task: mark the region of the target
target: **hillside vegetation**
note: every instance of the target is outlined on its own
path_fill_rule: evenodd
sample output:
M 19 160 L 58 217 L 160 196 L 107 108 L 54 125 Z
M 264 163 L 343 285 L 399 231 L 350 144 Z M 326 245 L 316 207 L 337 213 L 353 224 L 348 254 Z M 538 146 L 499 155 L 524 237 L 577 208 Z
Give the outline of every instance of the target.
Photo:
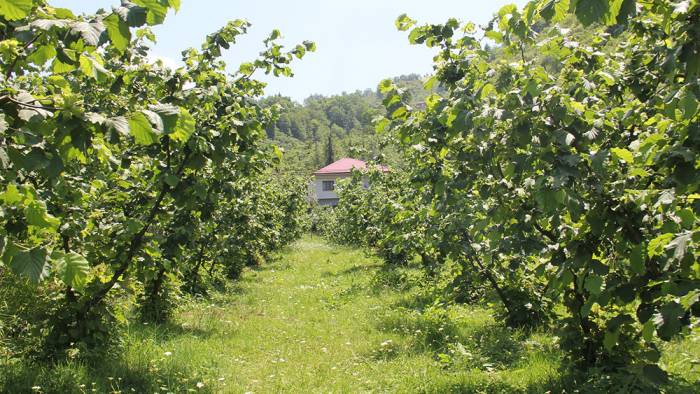
M 328 97 L 319 95 L 311 95 L 301 104 L 281 95 L 263 99 L 262 104 L 273 108 L 279 113 L 278 119 L 266 127 L 268 138 L 286 151 L 281 170 L 307 174 L 328 164 L 328 145 L 330 139 L 335 160 L 345 157 L 380 161 L 395 167 L 403 165 L 401 158 L 392 142 L 376 134 L 374 122 L 377 118 L 381 118 L 385 111 L 382 102 L 382 95 L 376 88 Z M 407 100 L 415 104 L 422 103 L 429 94 L 442 91 L 437 88 L 426 89 L 423 82 L 425 78 L 417 74 L 412 74 L 392 79 L 405 90 L 404 94 Z

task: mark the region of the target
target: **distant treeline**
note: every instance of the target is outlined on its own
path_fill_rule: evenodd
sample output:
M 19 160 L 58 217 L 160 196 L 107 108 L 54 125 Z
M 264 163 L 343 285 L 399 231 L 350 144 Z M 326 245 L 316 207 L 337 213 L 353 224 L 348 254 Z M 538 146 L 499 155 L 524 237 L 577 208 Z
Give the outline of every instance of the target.
M 278 106 L 279 119 L 266 128 L 267 137 L 286 150 L 285 168 L 297 171 L 312 171 L 323 166 L 327 160 L 327 155 L 329 140 L 333 147 L 333 152 L 336 159 L 346 156 L 351 156 L 367 160 L 376 158 L 394 165 L 398 156 L 393 154 L 391 146 L 383 147 L 379 136 L 374 131 L 373 119 L 384 114 L 382 103 L 382 96 L 377 89 L 365 89 L 333 96 L 311 95 L 301 104 L 288 97 L 279 95 L 266 98 L 262 101 L 264 106 Z M 438 86 L 427 91 L 423 86 L 424 77 L 418 74 L 411 74 L 394 78 L 395 83 L 403 87 L 413 103 L 423 102 L 428 94 L 441 91 Z

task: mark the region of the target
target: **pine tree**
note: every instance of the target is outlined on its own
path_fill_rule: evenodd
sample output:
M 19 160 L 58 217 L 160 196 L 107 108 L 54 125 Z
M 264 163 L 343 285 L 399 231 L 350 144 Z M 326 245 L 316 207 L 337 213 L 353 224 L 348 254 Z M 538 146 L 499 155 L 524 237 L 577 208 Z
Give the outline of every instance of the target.
M 313 167 L 315 168 L 319 168 L 321 164 L 322 160 L 320 156 L 320 153 L 319 144 L 315 143 L 313 143 L 312 142 L 314 155 L 313 156 Z
M 335 161 L 334 158 L 332 139 L 331 135 L 329 133 L 328 139 L 327 150 L 326 155 L 327 153 L 326 160 L 326 165 L 329 165 Z

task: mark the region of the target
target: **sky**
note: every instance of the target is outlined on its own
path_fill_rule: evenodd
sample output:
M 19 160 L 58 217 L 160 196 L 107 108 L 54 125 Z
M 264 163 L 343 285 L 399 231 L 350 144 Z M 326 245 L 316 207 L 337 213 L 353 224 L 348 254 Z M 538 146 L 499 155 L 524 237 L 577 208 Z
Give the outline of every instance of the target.
M 158 39 L 152 50 L 153 56 L 173 65 L 178 64 L 183 50 L 192 47 L 199 48 L 204 38 L 233 19 L 246 19 L 253 24 L 246 35 L 223 56 L 231 72 L 237 69 L 240 63 L 255 59 L 264 46 L 263 41 L 274 28 L 280 29 L 283 35 L 282 43 L 289 47 L 308 39 L 317 43 L 317 50 L 292 64 L 295 78 L 276 78 L 257 73 L 255 77 L 268 83 L 267 95 L 281 94 L 300 101 L 312 94 L 334 95 L 357 90 L 374 89 L 382 79 L 411 73 L 426 74 L 432 71 L 433 50 L 408 44 L 407 33 L 398 31 L 393 23 L 402 12 L 421 23 L 442 23 L 451 17 L 484 25 L 501 6 L 511 3 L 523 6 L 526 0 L 360 0 L 183 0 L 179 12 L 170 14 L 164 24 L 152 28 Z M 119 4 L 119 0 L 48 0 L 52 6 L 68 8 L 77 13 L 93 13 L 99 8 L 109 9 Z

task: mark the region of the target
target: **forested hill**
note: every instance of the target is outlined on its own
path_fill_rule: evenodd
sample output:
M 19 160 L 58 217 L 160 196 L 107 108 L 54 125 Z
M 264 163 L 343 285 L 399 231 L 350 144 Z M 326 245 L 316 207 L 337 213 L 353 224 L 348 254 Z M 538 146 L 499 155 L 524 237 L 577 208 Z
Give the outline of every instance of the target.
M 384 114 L 382 103 L 382 96 L 376 88 L 331 96 L 313 95 L 304 100 L 302 105 L 285 96 L 274 96 L 263 99 L 263 103 L 268 106 L 278 106 L 279 117 L 277 121 L 266 129 L 268 137 L 285 150 L 284 170 L 310 173 L 326 164 L 329 156 L 328 148 L 329 140 L 332 145 L 332 155 L 334 159 L 350 156 L 362 159 L 375 159 L 381 155 L 381 160 L 389 164 L 397 164 L 398 157 L 390 147 L 382 148 L 380 139 L 374 131 L 373 119 Z M 394 82 L 405 89 L 412 102 L 417 103 L 423 102 L 426 96 L 434 92 L 439 92 L 439 87 L 427 91 L 423 86 L 423 77 L 417 74 L 412 74 L 394 78 Z

